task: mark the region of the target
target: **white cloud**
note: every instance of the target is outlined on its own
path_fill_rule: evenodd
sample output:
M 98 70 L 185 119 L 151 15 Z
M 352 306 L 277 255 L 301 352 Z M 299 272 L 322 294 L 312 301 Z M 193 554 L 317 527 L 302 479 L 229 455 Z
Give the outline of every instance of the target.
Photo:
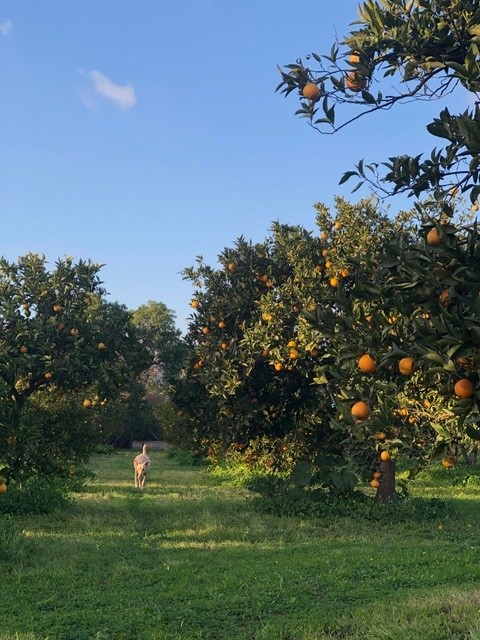
M 0 24 L 0 35 L 2 36 L 6 36 L 13 29 L 13 25 L 11 21 L 9 20 L 8 20 Z
M 108 101 L 125 111 L 128 111 L 136 105 L 136 97 L 134 89 L 131 85 L 122 85 L 116 84 L 104 74 L 97 70 L 86 72 L 79 70 L 80 74 L 91 79 L 91 85 L 79 87 L 79 96 L 88 108 L 94 108 L 98 102 L 98 98 Z

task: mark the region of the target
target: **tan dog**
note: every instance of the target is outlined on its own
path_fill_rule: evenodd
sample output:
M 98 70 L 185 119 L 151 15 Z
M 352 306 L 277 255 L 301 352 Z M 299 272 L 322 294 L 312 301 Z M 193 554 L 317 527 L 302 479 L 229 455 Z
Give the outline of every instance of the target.
M 133 463 L 134 467 L 134 477 L 135 487 L 138 488 L 143 489 L 145 485 L 147 473 L 150 465 L 150 459 L 147 454 L 147 445 L 143 445 L 142 453 L 136 456 Z

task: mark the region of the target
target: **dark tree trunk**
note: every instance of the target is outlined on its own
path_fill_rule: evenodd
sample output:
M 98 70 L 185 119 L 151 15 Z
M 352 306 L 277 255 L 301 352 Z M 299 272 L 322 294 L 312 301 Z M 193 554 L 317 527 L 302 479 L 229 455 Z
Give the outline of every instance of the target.
M 380 473 L 381 471 L 380 485 L 377 490 L 375 499 L 381 502 L 387 502 L 395 500 L 396 496 L 395 485 L 395 461 L 391 459 L 380 462 Z

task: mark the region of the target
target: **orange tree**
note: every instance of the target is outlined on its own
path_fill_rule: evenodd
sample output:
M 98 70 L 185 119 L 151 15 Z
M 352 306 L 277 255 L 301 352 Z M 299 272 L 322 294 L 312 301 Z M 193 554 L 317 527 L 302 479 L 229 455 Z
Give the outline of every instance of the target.
M 76 263 L 68 257 L 57 261 L 54 270 L 48 271 L 44 257 L 31 252 L 14 263 L 0 259 L 0 391 L 2 399 L 0 421 L 0 460 L 4 474 L 22 484 L 31 475 L 48 475 L 52 467 L 50 458 L 56 446 L 56 460 L 69 459 L 72 439 L 59 437 L 55 445 L 47 435 L 47 426 L 33 426 L 31 410 L 29 419 L 22 420 L 28 403 L 35 392 L 51 388 L 76 391 L 77 407 L 85 413 L 95 403 L 95 394 L 104 399 L 129 382 L 149 362 L 141 344 L 137 341 L 128 311 L 121 305 L 106 302 L 99 275 L 100 265 L 81 260 Z M 84 438 L 78 438 L 76 452 L 86 450 Z M 69 424 L 67 419 L 62 427 L 68 432 Z M 50 396 L 50 402 L 56 404 L 53 392 Z M 48 394 L 42 396 L 45 405 Z
M 407 393 L 398 383 L 403 377 L 390 378 L 390 388 L 381 389 L 374 373 L 369 388 L 376 411 L 369 412 L 372 419 L 384 413 L 385 423 L 393 434 L 402 427 L 395 425 L 395 403 L 398 398 L 408 404 L 415 415 L 409 415 L 406 405 L 396 409 L 414 425 L 420 420 L 433 427 L 434 436 L 429 450 L 424 433 L 415 439 L 421 454 L 453 451 L 453 457 L 444 459 L 445 467 L 453 461 L 458 449 L 468 461 L 475 458 L 478 418 L 477 380 L 478 345 L 476 341 L 478 281 L 476 264 L 478 237 L 476 224 L 465 226 L 452 223 L 457 194 L 468 192 L 474 213 L 478 208 L 480 135 L 479 112 L 477 106 L 455 117 L 446 108 L 426 127 L 431 134 L 446 141 L 444 150 L 434 149 L 428 157 L 406 155 L 390 158 L 382 164 L 361 162 L 342 176 L 341 183 L 355 176 L 359 186 L 366 182 L 387 194 L 403 192 L 417 196 L 428 194 L 433 202 L 427 205 L 417 205 L 423 227 L 415 243 L 407 242 L 399 235 L 390 245 L 390 260 L 386 262 L 379 286 L 385 300 L 392 299 L 398 311 L 393 328 L 378 326 L 382 339 L 389 333 L 389 343 L 380 343 L 379 370 L 383 375 L 404 357 L 412 359 L 417 370 L 410 374 Z M 462 0 L 393 0 L 380 3 L 369 0 L 360 4 L 358 25 L 340 43 L 336 42 L 327 55 L 313 54 L 282 69 L 282 81 L 278 88 L 287 94 L 297 90 L 301 99 L 299 112 L 320 132 L 331 133 L 353 123 L 362 117 L 405 101 L 440 98 L 461 85 L 474 96 L 479 88 L 480 11 L 477 4 Z M 351 303 L 336 300 L 330 322 L 350 312 Z M 355 114 L 339 122 L 337 112 L 356 104 Z M 387 438 L 382 446 L 393 451 L 396 444 Z M 320 309 L 313 322 L 325 322 Z M 370 304 L 379 299 L 376 293 L 372 292 Z
M 380 212 L 374 200 L 368 198 L 353 206 L 338 197 L 334 217 L 323 205 L 316 205 L 318 233 L 314 235 L 301 227 L 273 224 L 271 239 L 260 245 L 251 245 L 240 239 L 234 249 L 225 250 L 220 257 L 223 268 L 215 270 L 201 263 L 196 269 L 187 270 L 186 274 L 198 287 L 192 301 L 194 313 L 187 338 L 192 350 L 191 365 L 183 384 L 189 387 L 189 382 L 208 397 L 208 416 L 202 414 L 201 398 L 180 408 L 195 427 L 197 436 L 211 449 L 210 437 L 225 446 L 250 444 L 245 453 L 252 460 L 253 439 L 266 438 L 271 450 L 283 451 L 290 463 L 307 458 L 311 460 L 320 452 L 327 453 L 331 461 L 324 463 L 332 480 L 332 457 L 341 466 L 347 459 L 364 473 L 373 465 L 375 423 L 370 423 L 365 435 L 359 434 L 354 443 L 349 433 L 359 431 L 353 422 L 340 427 L 338 414 L 341 402 L 356 399 L 360 392 L 343 366 L 348 359 L 353 364 L 370 342 L 376 340 L 379 354 L 382 331 L 387 341 L 394 304 L 383 289 L 378 291 L 377 302 L 370 302 L 385 258 L 385 240 L 402 232 L 407 239 L 413 228 L 412 216 L 402 213 L 394 222 Z M 378 318 L 371 324 L 366 319 L 375 312 Z
M 440 99 L 460 86 L 472 94 L 472 103 L 480 87 L 480 10 L 477 4 L 467 0 L 384 0 L 380 3 L 373 0 L 368 0 L 359 4 L 359 19 L 350 33 L 340 42 L 335 42 L 327 55 L 313 53 L 281 69 L 282 81 L 277 89 L 288 95 L 296 90 L 301 100 L 298 114 L 306 118 L 315 129 L 323 133 L 333 133 L 357 121 L 361 117 L 414 100 Z M 430 134 L 447 142 L 444 149 L 434 149 L 428 157 L 403 155 L 390 158 L 380 166 L 376 163 L 365 165 L 363 161 L 343 176 L 342 182 L 354 176 L 360 179 L 359 185 L 366 181 L 386 193 L 406 192 L 416 196 L 432 192 L 438 201 L 443 200 L 451 187 L 470 193 L 471 202 L 475 203 L 480 190 L 479 179 L 480 126 L 478 106 L 454 116 L 445 108 L 427 127 Z M 355 114 L 339 121 L 338 110 L 353 105 Z M 316 85 L 317 91 L 311 92 L 311 85 Z

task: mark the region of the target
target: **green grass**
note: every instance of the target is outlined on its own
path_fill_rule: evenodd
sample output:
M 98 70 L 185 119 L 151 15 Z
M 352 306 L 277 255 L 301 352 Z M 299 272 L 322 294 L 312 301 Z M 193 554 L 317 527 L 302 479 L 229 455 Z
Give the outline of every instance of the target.
M 414 482 L 413 490 L 419 501 L 432 496 L 444 499 L 455 508 L 451 516 L 443 509 L 424 518 L 418 508 L 413 519 L 394 522 L 363 517 L 296 518 L 262 514 L 255 509 L 251 494 L 240 488 L 223 485 L 201 468 L 181 466 L 161 453 L 153 453 L 148 485 L 144 492 L 133 489 L 132 453 L 96 457 L 91 464 L 96 476 L 70 509 L 53 514 L 9 519 L 0 531 L 0 640 L 383 640 L 480 640 L 480 554 L 478 542 L 479 482 L 451 486 L 455 474 L 442 469 Z

